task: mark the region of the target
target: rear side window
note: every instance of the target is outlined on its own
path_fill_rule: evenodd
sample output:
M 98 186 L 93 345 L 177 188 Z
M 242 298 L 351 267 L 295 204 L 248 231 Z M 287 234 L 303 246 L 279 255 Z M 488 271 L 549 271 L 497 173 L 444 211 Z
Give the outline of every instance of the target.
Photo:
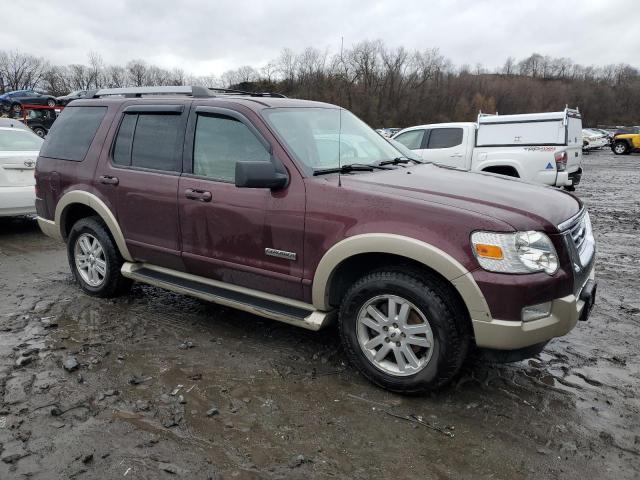
M 463 129 L 459 128 L 437 128 L 431 130 L 428 147 L 430 149 L 450 148 L 461 144 L 463 137 Z
M 113 153 L 113 160 L 115 164 L 124 165 L 131 165 L 131 146 L 135 127 L 137 120 L 137 115 L 124 115 L 117 135 Z
M 95 106 L 97 107 L 68 107 L 64 109 L 52 127 L 41 150 L 41 156 L 46 157 L 74 161 L 83 161 L 101 123 L 107 112 L 107 107 Z
M 221 116 L 207 116 L 199 115 L 196 126 L 194 145 L 194 162 L 193 171 L 194 175 L 203 176 L 218 180 L 231 182 L 235 181 L 235 165 L 237 161 L 270 161 L 270 155 L 263 145 L 245 124 L 229 117 Z
M 394 138 L 397 141 L 401 143 L 406 147 L 412 150 L 416 150 L 421 149 L 423 139 L 425 132 L 424 130 L 415 130 L 406 132 Z
M 182 130 L 181 123 L 181 116 L 173 114 L 125 114 L 123 118 L 116 137 L 112 155 L 114 164 L 148 169 L 168 171 L 179 171 L 180 143 Z

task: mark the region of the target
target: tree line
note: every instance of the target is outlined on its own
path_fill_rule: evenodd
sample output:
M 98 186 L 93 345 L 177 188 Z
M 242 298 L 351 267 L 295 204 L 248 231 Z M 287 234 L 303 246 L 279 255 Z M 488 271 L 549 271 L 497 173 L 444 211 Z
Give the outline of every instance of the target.
M 478 111 L 507 114 L 561 110 L 567 105 L 581 108 L 585 125 L 640 125 L 640 71 L 627 63 L 596 66 L 579 65 L 568 58 L 555 58 L 535 53 L 523 59 L 508 58 L 500 68 L 489 69 L 481 65 L 455 65 L 435 48 L 416 50 L 386 47 L 381 40 L 360 42 L 337 52 L 310 47 L 298 52 L 287 49 L 261 67 L 245 66 L 216 75 L 194 76 L 179 68 L 165 69 L 141 60 L 132 60 L 123 65 L 107 65 L 97 53 L 90 53 L 85 64 L 55 65 L 38 56 L 17 51 L 0 51 L 0 92 L 39 88 L 57 96 L 76 90 L 132 86 L 187 85 L 234 88 L 251 91 L 275 91 L 290 97 L 302 98 L 338 104 L 350 110 L 374 127 L 401 127 L 423 123 L 475 120 Z

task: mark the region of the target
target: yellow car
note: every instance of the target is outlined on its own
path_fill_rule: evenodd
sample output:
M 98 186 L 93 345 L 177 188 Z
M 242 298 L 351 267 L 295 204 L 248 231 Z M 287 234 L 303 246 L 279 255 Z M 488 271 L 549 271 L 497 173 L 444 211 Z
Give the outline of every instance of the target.
M 617 133 L 612 140 L 611 147 L 613 151 L 616 155 L 621 155 L 628 154 L 632 152 L 640 152 L 640 129 L 636 127 L 633 131 L 624 133 Z

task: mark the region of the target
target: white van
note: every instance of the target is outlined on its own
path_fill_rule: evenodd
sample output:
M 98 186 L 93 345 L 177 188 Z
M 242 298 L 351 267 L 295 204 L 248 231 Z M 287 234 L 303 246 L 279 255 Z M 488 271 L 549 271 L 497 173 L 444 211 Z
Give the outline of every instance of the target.
M 392 138 L 419 154 L 423 160 L 473 171 L 481 171 L 517 177 L 532 182 L 561 187 L 572 191 L 579 182 L 582 174 L 582 122 L 579 110 L 567 108 L 563 111 L 543 113 L 510 115 L 495 115 L 479 114 L 477 122 L 431 124 L 405 128 Z

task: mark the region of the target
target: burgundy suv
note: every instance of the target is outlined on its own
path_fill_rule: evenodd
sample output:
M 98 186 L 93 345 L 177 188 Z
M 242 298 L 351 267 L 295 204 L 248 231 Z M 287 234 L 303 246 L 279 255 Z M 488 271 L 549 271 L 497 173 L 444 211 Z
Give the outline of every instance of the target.
M 589 216 L 578 199 L 561 191 L 491 174 L 470 173 L 413 160 L 349 112 L 329 104 L 282 98 L 267 94 L 233 94 L 193 86 L 99 90 L 94 98 L 74 101 L 60 115 L 42 147 L 36 169 L 38 222 L 45 233 L 66 241 L 70 267 L 80 287 L 91 296 L 110 297 L 125 292 L 135 280 L 317 331 L 337 317 L 343 346 L 354 365 L 372 382 L 399 393 L 440 388 L 455 376 L 471 348 L 479 347 L 510 360 L 537 353 L 552 338 L 563 335 L 588 316 L 595 298 L 594 263 L 595 245 Z

